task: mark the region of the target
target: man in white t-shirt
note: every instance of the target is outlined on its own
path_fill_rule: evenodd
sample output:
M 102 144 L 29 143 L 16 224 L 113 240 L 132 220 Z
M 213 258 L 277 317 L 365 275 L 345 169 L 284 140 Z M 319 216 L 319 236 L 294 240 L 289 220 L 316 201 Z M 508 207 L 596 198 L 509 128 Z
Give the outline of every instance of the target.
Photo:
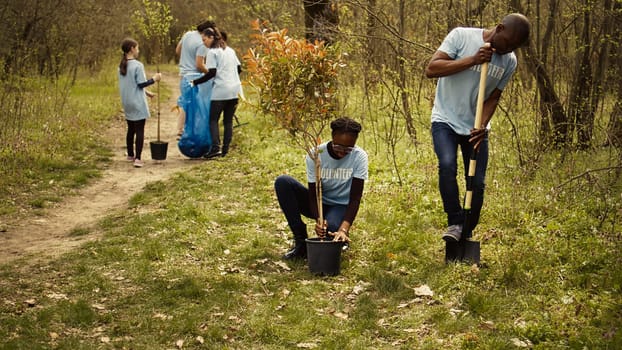
M 473 228 L 477 225 L 483 203 L 485 180 L 488 157 L 488 135 L 489 123 L 498 104 L 502 92 L 517 67 L 517 61 L 513 51 L 528 42 L 531 25 L 525 16 L 516 13 L 505 16 L 500 24 L 488 29 L 459 27 L 452 30 L 432 57 L 425 71 L 427 78 L 439 78 L 431 118 L 432 123 L 431 127 L 434 149 L 439 161 L 439 188 L 447 218 L 448 227 L 442 238 L 448 242 L 456 242 L 464 238 L 470 238 Z M 476 169 L 472 184 L 473 194 L 471 206 L 471 214 L 468 227 L 463 227 L 465 219 L 459 196 L 457 178 L 457 150 L 460 146 L 466 175 L 468 169 L 471 152 L 477 151 Z M 475 114 L 481 66 L 485 62 L 490 62 L 487 77 L 482 122 L 483 128 L 474 129 Z

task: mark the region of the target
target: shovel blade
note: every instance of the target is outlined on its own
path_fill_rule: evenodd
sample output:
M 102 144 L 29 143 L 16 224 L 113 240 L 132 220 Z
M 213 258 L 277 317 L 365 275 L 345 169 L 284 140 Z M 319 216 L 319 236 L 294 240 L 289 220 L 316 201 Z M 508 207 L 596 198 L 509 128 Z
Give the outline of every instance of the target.
M 445 262 L 448 263 L 455 262 L 461 262 L 464 254 L 464 250 L 461 241 L 457 242 L 450 242 L 446 241 L 445 252 Z
M 480 241 L 464 240 L 456 242 L 446 242 L 445 253 L 445 263 L 456 262 L 464 262 L 479 265 L 480 261 Z
M 463 256 L 462 261 L 470 263 L 479 265 L 480 261 L 480 241 L 465 240 L 463 242 L 464 248 L 464 252 Z

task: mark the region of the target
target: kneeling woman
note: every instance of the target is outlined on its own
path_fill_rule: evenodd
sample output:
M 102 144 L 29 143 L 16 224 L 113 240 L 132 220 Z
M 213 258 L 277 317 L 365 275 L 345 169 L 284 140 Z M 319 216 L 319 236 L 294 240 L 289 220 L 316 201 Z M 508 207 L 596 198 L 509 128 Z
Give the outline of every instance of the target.
M 295 242 L 294 247 L 282 257 L 287 260 L 306 258 L 306 245 L 305 240 L 307 236 L 306 224 L 302 221 L 302 215 L 316 220 L 315 231 L 319 237 L 324 237 L 328 234 L 336 241 L 350 242 L 349 230 L 357 214 L 362 196 L 365 181 L 368 177 L 368 156 L 366 152 L 355 145 L 362 126 L 358 122 L 346 117 L 342 117 L 331 122 L 332 140 L 319 145 L 321 168 L 322 205 L 325 222 L 319 222 L 316 195 L 316 180 L 315 165 L 311 157 L 307 155 L 306 160 L 307 188 L 292 177 L 287 175 L 280 175 L 275 182 L 275 191 L 281 208 L 293 233 Z

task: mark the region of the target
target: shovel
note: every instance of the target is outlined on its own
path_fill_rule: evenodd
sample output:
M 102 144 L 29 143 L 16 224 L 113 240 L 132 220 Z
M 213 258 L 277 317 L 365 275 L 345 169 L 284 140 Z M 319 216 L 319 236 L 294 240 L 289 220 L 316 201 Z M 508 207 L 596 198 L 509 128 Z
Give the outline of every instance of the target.
M 463 209 L 465 216 L 462 235 L 460 241 L 456 242 L 446 242 L 446 254 L 445 258 L 446 262 L 457 261 L 463 261 L 478 264 L 480 263 L 480 242 L 472 240 L 470 227 L 471 223 L 471 206 L 473 186 L 473 179 L 475 175 L 476 166 L 477 148 L 471 152 L 468 173 L 466 181 L 466 194 Z M 474 128 L 479 129 L 481 126 L 486 80 L 488 68 L 488 62 L 484 62 L 481 67 L 480 81 L 476 109 Z

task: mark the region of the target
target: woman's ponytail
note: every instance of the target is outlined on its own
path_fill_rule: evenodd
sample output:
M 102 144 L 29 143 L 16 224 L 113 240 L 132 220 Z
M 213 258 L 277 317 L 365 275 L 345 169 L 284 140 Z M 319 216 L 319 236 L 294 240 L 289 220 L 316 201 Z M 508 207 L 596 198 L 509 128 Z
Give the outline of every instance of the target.
M 138 42 L 130 38 L 125 38 L 127 39 L 124 39 L 121 46 L 122 52 L 122 59 L 119 66 L 119 71 L 122 76 L 125 76 L 127 73 L 127 55 L 131 50 L 132 48 L 137 46 Z

